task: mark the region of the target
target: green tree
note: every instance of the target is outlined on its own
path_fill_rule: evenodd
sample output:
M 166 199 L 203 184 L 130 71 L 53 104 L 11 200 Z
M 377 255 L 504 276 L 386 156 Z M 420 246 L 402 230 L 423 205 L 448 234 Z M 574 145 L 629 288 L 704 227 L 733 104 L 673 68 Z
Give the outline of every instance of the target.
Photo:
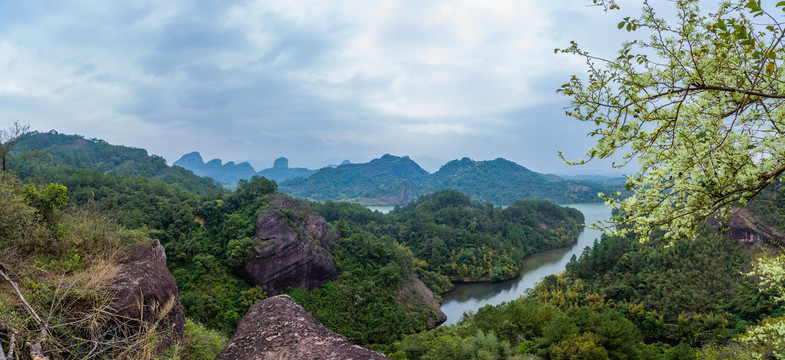
M 646 33 L 637 40 L 623 43 L 616 58 L 605 59 L 593 56 L 573 42 L 570 47 L 558 51 L 583 57 L 588 65 L 588 75 L 584 80 L 575 75 L 557 91 L 570 98 L 573 106 L 566 111 L 567 115 L 597 125 L 590 135 L 598 138 L 596 143 L 586 154 L 588 158 L 569 163 L 583 163 L 594 158 L 609 158 L 620 153 L 622 160 L 613 164 L 620 167 L 636 159 L 641 169 L 627 179 L 627 188 L 633 195 L 624 199 L 619 193 L 605 195 L 606 201 L 625 212 L 623 218 L 617 217 L 610 223 L 626 222 L 633 226 L 608 228 L 612 232 L 634 231 L 644 240 L 655 227 L 665 227 L 667 238 L 692 237 L 698 222 L 716 211 L 728 217 L 731 205 L 742 205 L 785 171 L 785 84 L 782 80 L 785 75 L 785 24 L 778 12 L 785 7 L 785 2 L 762 4 L 759 0 L 722 1 L 715 11 L 701 11 L 698 0 L 677 0 L 669 3 L 675 7 L 675 19 L 670 21 L 660 17 L 648 0 L 644 1 L 641 15 L 636 18 L 623 18 L 618 28 Z M 612 1 L 594 0 L 607 9 L 618 8 Z
M 0 130 L 0 160 L 2 168 L 1 169 L 4 174 L 9 168 L 8 162 L 11 160 L 11 152 L 16 144 L 17 144 L 24 134 L 26 134 L 29 130 L 29 125 L 22 125 L 17 121 L 8 129 L 4 130 Z

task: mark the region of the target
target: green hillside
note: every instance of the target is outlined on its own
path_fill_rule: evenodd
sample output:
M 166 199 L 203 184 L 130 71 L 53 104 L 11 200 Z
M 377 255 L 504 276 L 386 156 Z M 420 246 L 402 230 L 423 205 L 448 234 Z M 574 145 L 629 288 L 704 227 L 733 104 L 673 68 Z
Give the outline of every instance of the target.
M 451 189 L 463 192 L 470 196 L 473 200 L 486 201 L 501 205 L 508 205 L 518 200 L 527 199 L 549 200 L 555 203 L 565 204 L 570 203 L 595 202 L 599 200 L 597 193 L 608 190 L 594 182 L 586 181 L 566 180 L 553 175 L 545 175 L 534 172 L 513 162 L 500 158 L 490 161 L 476 161 L 466 158 L 459 160 L 454 160 L 441 167 L 439 171 L 430 176 L 423 188 L 428 192 L 444 189 Z
M 324 168 L 308 178 L 288 180 L 280 183 L 280 191 L 299 197 L 320 201 L 339 201 L 352 202 L 368 205 L 403 205 L 424 194 L 450 189 L 466 193 L 473 201 L 490 202 L 496 205 L 510 205 L 519 200 L 548 200 L 555 203 L 599 202 L 598 192 L 616 192 L 620 186 L 616 184 L 605 186 L 595 182 L 583 180 L 567 180 L 554 175 L 539 174 L 515 163 L 501 158 L 490 161 L 476 161 L 466 158 L 449 162 L 434 174 L 429 174 L 407 157 L 385 156 L 363 164 L 347 164 L 332 168 Z
M 327 200 L 353 202 L 364 204 L 389 205 L 402 205 L 416 198 L 421 192 L 419 188 L 421 183 L 428 177 L 428 173 L 407 157 L 398 157 L 387 154 L 380 158 L 361 164 L 343 164 L 333 168 L 324 168 L 305 179 L 301 178 L 284 181 L 280 185 L 279 189 L 283 192 L 298 197 L 321 201 Z
M 90 169 L 100 173 L 139 177 L 156 180 L 199 194 L 205 194 L 211 191 L 224 192 L 222 187 L 212 179 L 196 176 L 192 172 L 176 166 L 167 166 L 165 158 L 155 155 L 150 155 L 143 149 L 111 144 L 99 139 L 87 139 L 80 135 L 68 135 L 59 133 L 53 130 L 45 133 L 39 132 L 31 132 L 22 136 L 11 154 L 27 154 L 24 160 L 17 156 L 20 160 L 10 165 L 11 169 L 17 171 L 20 177 L 24 179 L 43 181 L 52 177 L 53 168 Z

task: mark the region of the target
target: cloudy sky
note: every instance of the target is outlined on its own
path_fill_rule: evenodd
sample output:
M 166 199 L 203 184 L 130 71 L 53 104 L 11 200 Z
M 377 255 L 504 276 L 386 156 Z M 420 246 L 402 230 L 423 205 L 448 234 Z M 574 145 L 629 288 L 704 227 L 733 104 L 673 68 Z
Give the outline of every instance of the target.
M 585 72 L 580 59 L 553 52 L 575 40 L 596 54 L 612 56 L 625 33 L 615 29 L 623 13 L 604 13 L 600 8 L 588 6 L 591 0 L 347 1 L 226 1 L 63 1 L 0 1 L 0 125 L 7 129 L 15 120 L 39 131 L 53 130 L 146 149 L 173 162 L 186 153 L 199 150 L 204 157 L 238 161 L 252 160 L 257 169 L 269 167 L 277 156 L 288 156 L 291 166 L 317 167 L 345 159 L 366 161 L 386 153 L 448 160 L 465 157 L 481 160 L 505 157 L 540 173 L 599 173 L 613 171 L 607 162 L 574 167 L 565 166 L 557 156 L 557 149 L 576 159 L 591 145 L 590 126 L 565 117 L 562 110 L 569 102 L 554 91 L 572 75 Z

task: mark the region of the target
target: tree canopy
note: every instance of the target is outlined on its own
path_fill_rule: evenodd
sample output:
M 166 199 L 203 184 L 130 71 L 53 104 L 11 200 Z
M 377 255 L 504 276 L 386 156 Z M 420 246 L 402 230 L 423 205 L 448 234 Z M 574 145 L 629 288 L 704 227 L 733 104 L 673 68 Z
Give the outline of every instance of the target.
M 29 129 L 29 125 L 22 125 L 17 121 L 10 127 L 8 129 L 0 130 L 0 169 L 4 174 L 8 169 L 8 163 L 11 159 L 10 152 L 18 142 L 23 135 L 27 133 Z
M 594 158 L 609 158 L 620 154 L 622 160 L 613 164 L 619 168 L 636 159 L 640 167 L 636 174 L 627 177 L 627 188 L 633 195 L 625 198 L 619 193 L 603 195 L 607 202 L 623 212 L 604 226 L 615 232 L 633 230 L 644 241 L 653 228 L 663 227 L 669 239 L 692 237 L 699 222 L 713 213 L 728 217 L 732 206 L 741 206 L 785 171 L 785 65 L 785 24 L 782 17 L 785 1 L 763 5 L 755 0 L 724 1 L 708 13 L 697 0 L 678 0 L 669 3 L 676 9 L 672 20 L 663 18 L 648 1 L 644 1 L 641 16 L 624 18 L 617 27 L 643 34 L 639 39 L 621 44 L 617 58 L 606 59 L 593 56 L 573 42 L 570 47 L 558 51 L 583 57 L 588 67 L 586 77 L 574 76 L 557 91 L 571 98 L 572 105 L 565 114 L 582 121 L 593 122 L 597 127 L 589 133 L 598 140 L 586 153 L 587 158 L 569 163 L 583 163 Z M 596 0 L 608 10 L 619 7 L 611 1 Z M 626 222 L 633 226 L 611 229 L 608 225 Z

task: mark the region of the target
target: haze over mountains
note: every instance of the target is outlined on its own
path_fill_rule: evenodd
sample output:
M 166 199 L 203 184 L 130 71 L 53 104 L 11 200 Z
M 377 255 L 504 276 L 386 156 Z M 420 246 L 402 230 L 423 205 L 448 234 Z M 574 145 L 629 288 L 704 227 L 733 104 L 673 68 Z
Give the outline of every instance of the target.
M 199 152 L 195 151 L 185 155 L 173 163 L 173 165 L 182 167 L 193 172 L 197 175 L 212 178 L 226 186 L 231 187 L 242 179 L 249 179 L 255 175 L 261 176 L 278 182 L 297 177 L 307 177 L 317 171 L 304 168 L 289 168 L 287 158 L 281 157 L 275 160 L 272 168 L 265 169 L 257 172 L 248 162 L 243 162 L 236 165 L 232 160 L 224 164 L 221 159 L 213 159 L 205 163 L 202 158 Z
M 280 191 L 298 197 L 321 201 L 338 201 L 353 202 L 368 205 L 404 205 L 421 195 L 445 189 L 459 190 L 477 201 L 488 201 L 498 205 L 508 205 L 521 199 L 542 199 L 560 203 L 593 202 L 599 200 L 596 193 L 613 191 L 619 188 L 619 182 L 606 180 L 601 182 L 578 179 L 565 179 L 557 176 L 537 173 L 513 162 L 500 158 L 489 161 L 477 161 L 467 158 L 448 162 L 432 175 L 407 156 L 400 157 L 387 154 L 366 163 L 353 164 L 347 161 L 335 167 L 326 167 L 319 170 L 311 170 L 303 168 L 289 168 L 287 158 L 279 158 L 272 168 L 257 172 L 247 163 L 236 164 L 230 161 L 224 164 L 218 158 L 205 163 L 197 151 L 186 155 L 173 164 L 193 171 L 196 175 L 212 177 L 226 186 L 232 187 L 237 181 L 259 175 L 278 182 Z

